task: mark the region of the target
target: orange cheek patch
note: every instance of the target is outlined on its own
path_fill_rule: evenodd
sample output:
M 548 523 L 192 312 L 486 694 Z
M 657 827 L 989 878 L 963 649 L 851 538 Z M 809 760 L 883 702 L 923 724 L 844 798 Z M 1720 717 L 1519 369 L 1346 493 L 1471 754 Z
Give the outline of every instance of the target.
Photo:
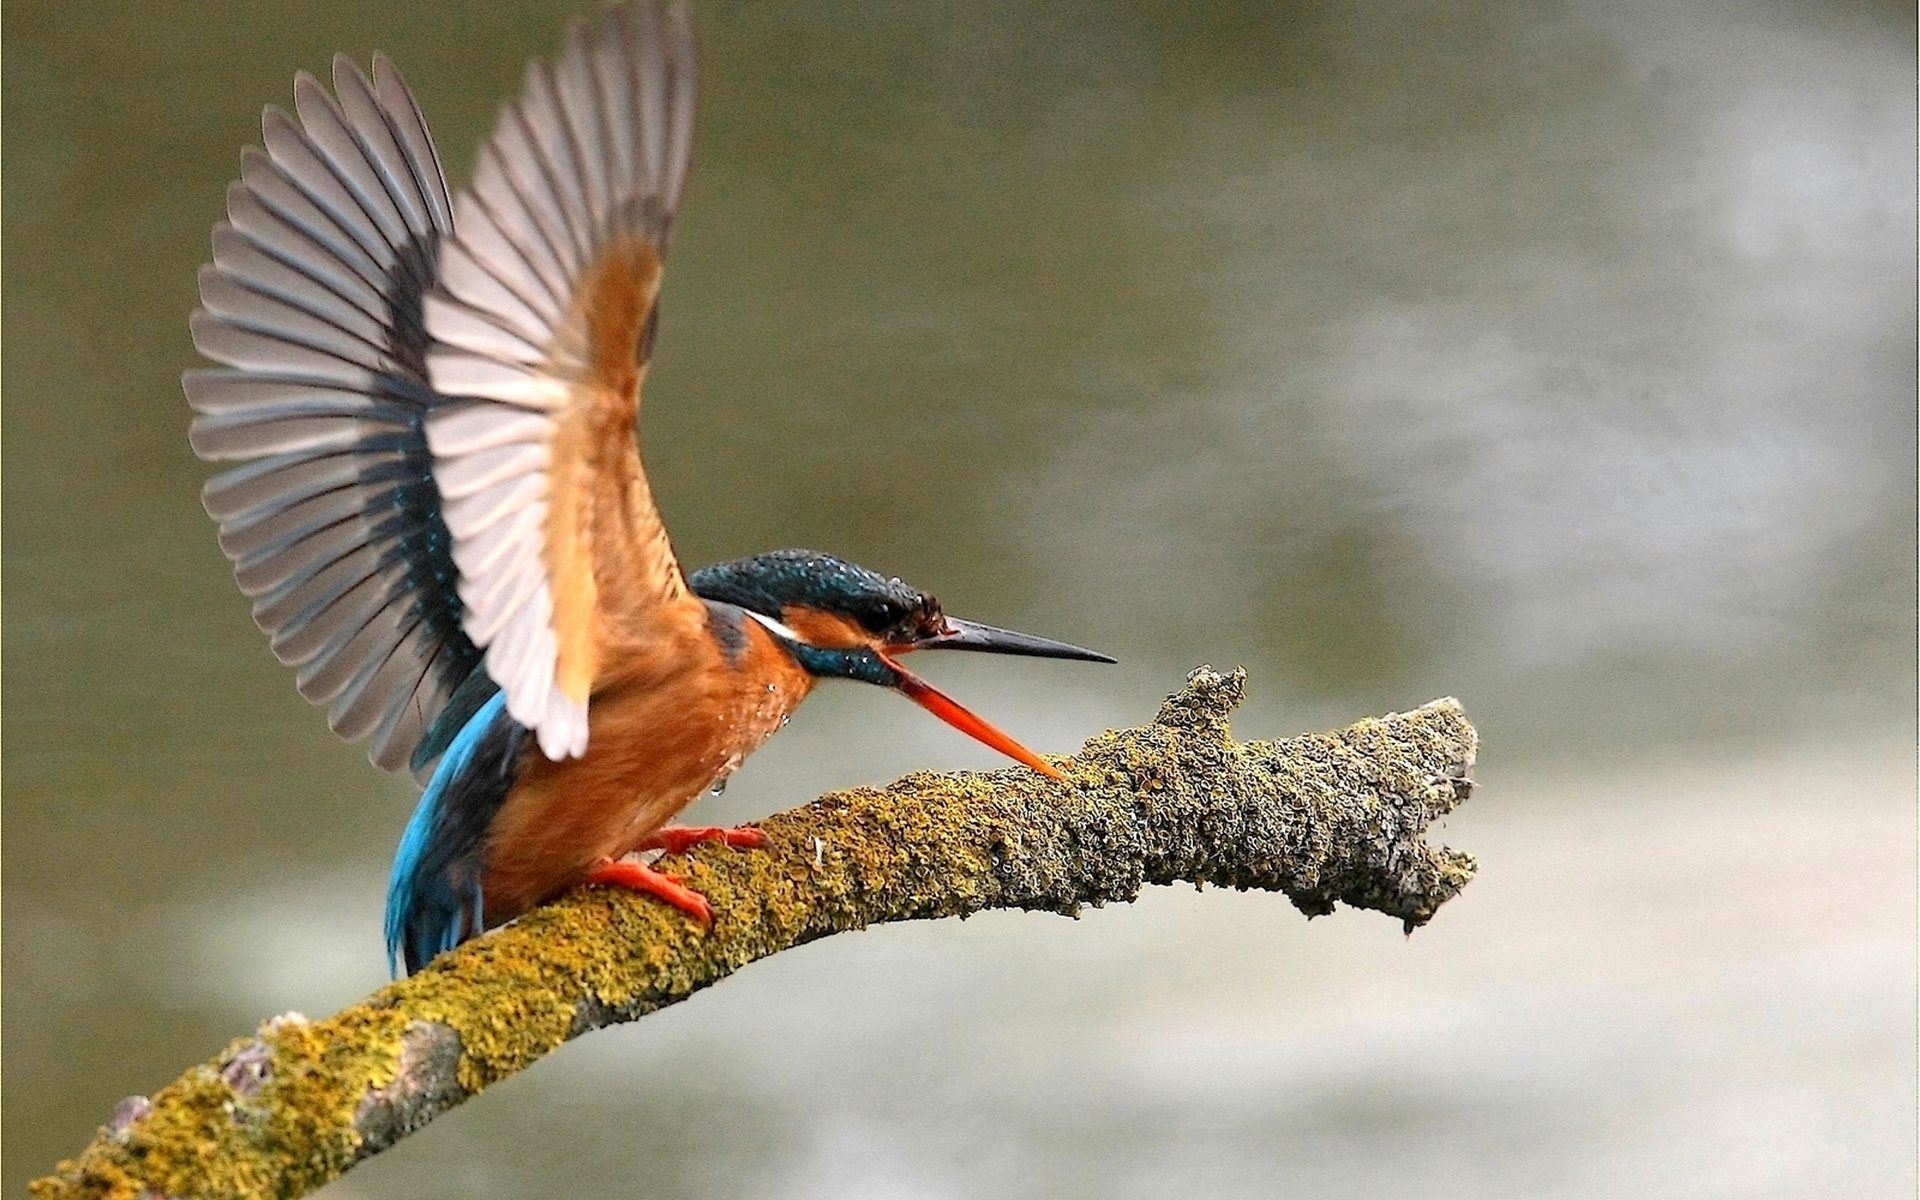
M 876 639 L 861 626 L 847 618 L 817 609 L 799 606 L 788 606 L 782 610 L 780 620 L 809 644 L 825 649 L 840 649 L 876 645 Z

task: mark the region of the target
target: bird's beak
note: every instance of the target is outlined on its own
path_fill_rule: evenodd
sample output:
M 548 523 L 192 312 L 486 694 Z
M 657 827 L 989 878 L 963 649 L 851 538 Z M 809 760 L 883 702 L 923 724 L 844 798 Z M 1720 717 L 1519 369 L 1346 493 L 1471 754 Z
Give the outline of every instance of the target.
M 1061 642 L 947 617 L 941 632 L 907 643 L 886 646 L 881 656 L 900 676 L 899 690 L 945 722 L 969 736 L 1053 779 L 1066 778 L 1059 770 L 1003 732 L 901 666 L 893 656 L 916 650 L 951 649 L 1112 663 L 1112 657 Z
M 949 725 L 990 747 L 1053 779 L 1065 780 L 1064 774 L 1018 742 L 902 666 L 883 651 L 879 656 L 899 675 L 898 690 Z
M 915 650 L 948 649 L 1109 663 L 1117 661 L 1110 656 L 1058 641 L 948 617 L 939 633 L 908 643 L 887 646 L 888 653 L 897 654 Z

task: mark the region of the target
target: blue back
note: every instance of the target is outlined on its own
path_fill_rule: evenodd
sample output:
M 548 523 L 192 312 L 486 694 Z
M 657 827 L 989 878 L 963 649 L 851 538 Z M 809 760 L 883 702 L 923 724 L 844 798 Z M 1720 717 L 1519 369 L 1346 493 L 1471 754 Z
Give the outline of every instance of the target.
M 403 961 L 408 973 L 416 971 L 437 955 L 482 932 L 484 925 L 484 853 L 487 831 L 512 787 L 520 760 L 530 744 L 529 731 L 505 713 L 505 694 L 497 691 L 461 726 L 439 763 L 401 839 L 390 880 L 385 925 L 390 968 L 397 977 Z

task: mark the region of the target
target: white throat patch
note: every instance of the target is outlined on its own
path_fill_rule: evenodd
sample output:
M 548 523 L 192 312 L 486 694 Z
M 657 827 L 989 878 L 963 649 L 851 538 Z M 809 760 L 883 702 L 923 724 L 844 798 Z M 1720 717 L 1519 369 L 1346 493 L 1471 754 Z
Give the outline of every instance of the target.
M 780 621 L 750 609 L 742 609 L 745 615 L 759 623 L 778 637 L 796 644 L 809 645 L 798 633 Z

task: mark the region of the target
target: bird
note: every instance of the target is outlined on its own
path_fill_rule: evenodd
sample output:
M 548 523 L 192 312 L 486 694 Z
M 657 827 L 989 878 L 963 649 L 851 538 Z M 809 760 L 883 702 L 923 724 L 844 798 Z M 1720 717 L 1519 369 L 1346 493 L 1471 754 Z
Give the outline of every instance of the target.
M 654 895 L 710 928 L 709 901 L 645 857 L 708 843 L 769 850 L 758 828 L 681 827 L 670 822 L 775 733 L 819 681 L 844 678 L 898 691 L 961 731 L 1050 778 L 1060 770 L 901 665 L 906 653 L 941 649 L 1112 662 L 1093 650 L 951 617 L 932 594 L 822 552 L 785 549 L 683 572 L 651 492 L 637 440 L 640 399 L 658 328 L 663 264 L 689 170 L 699 81 L 697 35 L 685 5 L 636 0 L 570 26 L 553 61 L 535 60 L 479 152 L 471 186 L 453 197 L 414 93 L 388 57 L 376 53 L 369 73 L 336 54 L 331 89 L 303 71 L 293 80 L 294 112 L 265 108 L 262 146 L 244 149 L 189 324 L 196 350 L 216 364 L 184 373 L 192 449 L 206 460 L 243 462 L 208 481 L 201 496 L 255 619 L 302 694 L 381 769 L 411 772 L 424 791 L 401 837 L 389 882 L 385 930 L 390 970 L 399 975 L 582 884 L 607 884 Z

